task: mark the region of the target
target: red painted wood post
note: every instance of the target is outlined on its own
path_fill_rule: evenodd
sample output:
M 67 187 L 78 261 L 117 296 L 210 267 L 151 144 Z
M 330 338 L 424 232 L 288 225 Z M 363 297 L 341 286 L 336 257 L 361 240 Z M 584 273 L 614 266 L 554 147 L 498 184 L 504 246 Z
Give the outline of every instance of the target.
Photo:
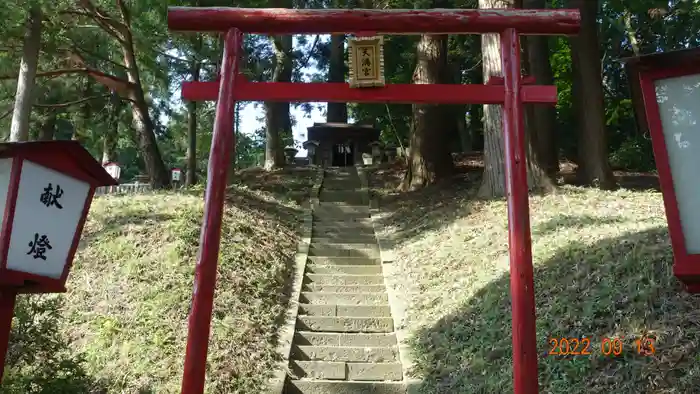
M 233 28 L 226 33 L 224 46 L 219 93 L 213 130 L 213 136 L 209 160 L 203 223 L 201 228 L 199 257 L 196 267 L 192 302 L 188 325 L 187 344 L 181 394 L 203 394 L 204 388 L 207 356 L 221 234 L 221 229 L 227 179 L 227 172 L 235 144 L 234 127 L 235 104 L 233 91 L 235 87 L 238 70 L 239 51 L 243 41 L 241 31 Z
M 11 329 L 11 325 L 14 313 L 14 309 L 16 297 L 16 293 L 14 291 L 4 290 L 0 292 L 0 384 L 4 374 L 5 360 L 9 344 L 9 338 Z
M 200 32 L 223 31 L 235 27 L 248 34 L 282 35 L 289 34 L 345 34 L 349 32 L 357 32 L 359 27 L 364 31 L 379 34 L 411 33 L 418 34 L 476 34 L 497 32 L 507 28 L 515 28 L 523 34 L 577 34 L 580 26 L 580 17 L 578 9 L 448 9 L 417 10 L 395 9 L 390 10 L 376 9 L 304 9 L 205 7 L 168 7 L 168 29 L 175 31 L 196 31 Z
M 502 104 L 504 92 L 503 83 L 477 84 L 466 85 L 452 84 L 388 84 L 383 87 L 375 87 L 371 89 L 362 89 L 350 88 L 347 83 L 308 83 L 286 82 L 245 82 L 242 75 L 237 80 L 235 96 L 237 101 L 322 102 L 341 102 L 382 103 L 386 102 L 414 104 L 418 103 L 435 104 Z M 182 83 L 182 97 L 187 100 L 204 101 L 218 99 L 219 83 L 214 81 L 191 82 Z M 523 101 L 527 103 L 544 103 L 555 104 L 557 96 L 556 86 L 532 85 L 524 86 L 521 93 Z
M 521 94 L 520 47 L 518 32 L 510 27 L 501 33 L 501 49 L 505 91 L 503 127 L 504 129 L 506 190 L 507 194 L 511 298 L 512 310 L 513 375 L 514 394 L 538 394 L 538 367 L 535 307 L 528 194 L 525 131 L 523 118 L 524 114 Z

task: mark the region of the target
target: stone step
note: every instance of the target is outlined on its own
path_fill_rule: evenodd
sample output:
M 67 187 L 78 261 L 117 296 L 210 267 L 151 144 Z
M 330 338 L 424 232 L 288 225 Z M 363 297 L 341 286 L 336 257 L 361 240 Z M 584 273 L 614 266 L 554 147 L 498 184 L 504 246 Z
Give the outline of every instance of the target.
M 330 195 L 362 195 L 363 193 L 359 187 L 352 187 L 351 183 L 346 183 L 342 189 L 343 190 L 325 189 L 322 183 L 320 191 L 323 195 L 324 192 Z M 362 204 L 357 204 L 360 205 Z
M 345 229 L 339 229 L 334 227 L 318 228 L 314 227 L 311 234 L 312 238 L 318 238 L 332 240 L 343 243 L 353 243 L 355 239 L 360 239 L 365 240 L 370 237 L 374 238 L 375 237 L 373 229 L 370 227 L 358 228 L 354 231 Z
M 367 197 L 367 193 L 356 190 L 325 190 L 321 189 L 319 195 L 319 200 L 322 202 L 343 202 L 349 205 L 367 205 L 365 198 Z
M 380 258 L 380 254 L 378 246 L 376 246 L 369 248 L 360 248 L 356 247 L 352 244 L 326 244 L 316 245 L 312 243 L 309 248 L 308 256 L 325 256 L 332 257 L 337 256 L 342 257 L 358 257 L 378 259 Z
M 337 180 L 326 180 L 322 183 L 321 187 L 326 190 L 356 190 L 362 187 L 361 183 L 358 179 L 348 178 Z
M 388 380 L 393 381 L 399 381 L 403 379 L 401 364 L 397 362 L 377 363 L 347 362 L 317 361 L 306 361 L 290 360 L 290 366 L 291 372 L 297 378 L 304 378 L 334 380 L 384 381 Z
M 311 234 L 312 238 L 312 242 L 318 239 L 320 243 L 332 242 L 337 243 L 347 243 L 351 244 L 358 243 L 373 243 L 373 245 L 378 245 L 373 230 L 370 228 L 362 229 L 358 231 L 353 231 L 341 229 L 333 228 L 320 229 L 314 228 Z
M 400 382 L 355 382 L 333 381 L 311 380 L 288 380 L 285 386 L 284 394 L 406 394 L 406 389 L 404 384 Z
M 332 332 L 365 333 L 389 333 L 394 331 L 393 319 L 388 317 L 343 317 L 321 316 L 298 316 L 297 321 L 297 329 L 301 331 Z
M 360 180 L 358 175 L 352 174 L 344 174 L 339 176 L 334 174 L 325 177 L 321 186 L 333 185 L 356 184 L 361 184 Z
M 335 242 L 311 242 L 310 245 L 311 248 L 332 248 L 342 250 L 371 250 L 378 249 L 378 243 L 365 244 L 349 243 L 344 242 L 340 239 Z
M 322 292 L 345 293 L 372 293 L 385 292 L 386 288 L 383 284 L 367 285 L 335 285 L 313 284 L 303 284 L 303 291 L 310 292 Z
M 377 241 L 376 237 L 373 233 L 355 234 L 349 231 L 344 233 L 339 233 L 333 232 L 325 234 L 316 232 L 316 236 L 312 230 L 312 242 L 321 244 L 328 243 L 347 243 L 356 244 L 377 245 Z
M 352 173 L 349 173 L 345 172 L 347 173 L 331 173 L 327 174 L 324 178 L 324 185 L 326 181 L 327 182 L 336 182 L 354 180 L 358 182 L 359 182 L 359 177 L 357 173 L 356 172 Z
M 388 296 L 386 292 L 367 293 L 325 292 L 302 292 L 299 300 L 300 302 L 315 305 L 335 305 L 339 304 L 346 305 L 388 305 Z
M 316 274 L 306 273 L 303 284 L 308 285 L 369 285 L 384 284 L 384 279 L 382 275 L 363 275 L 341 274 Z
M 370 206 L 362 204 L 360 205 L 356 205 L 340 203 L 331 204 L 317 205 L 313 205 L 313 212 L 322 212 L 339 214 L 358 215 L 370 215 Z
M 381 260 L 378 258 L 354 257 L 337 256 L 307 256 L 307 262 L 313 265 L 370 265 L 368 266 L 377 265 L 381 265 Z
M 349 204 L 341 202 L 318 202 L 320 203 L 313 205 L 316 207 L 320 207 L 339 208 L 343 209 L 348 208 L 359 208 L 357 207 L 367 208 L 367 206 L 365 205 L 359 205 Z
M 391 311 L 389 305 L 323 305 L 299 304 L 298 315 L 313 316 L 326 316 L 349 317 L 391 317 Z
M 374 236 L 374 228 L 372 224 L 354 223 L 351 222 L 347 223 L 337 223 L 313 223 L 312 230 L 312 236 L 325 237 L 348 236 L 354 236 L 359 235 L 364 237 L 369 236 Z
M 312 223 L 312 229 L 316 231 L 335 233 L 342 235 L 353 235 L 357 234 L 365 236 L 370 235 L 374 235 L 374 225 L 370 222 L 365 223 L 352 221 L 335 221 L 331 222 L 321 221 L 316 221 Z
M 351 229 L 357 227 L 368 226 L 373 228 L 372 218 L 368 217 L 359 218 L 345 217 L 338 217 L 324 218 L 323 216 L 313 215 L 313 224 L 316 225 L 331 226 Z
M 364 275 L 382 275 L 382 267 L 379 265 L 323 265 L 307 264 L 306 273 L 315 274 L 341 274 Z
M 359 215 L 357 216 L 364 215 L 369 216 L 370 212 L 369 206 L 363 205 L 327 204 L 329 205 L 324 205 L 314 206 L 313 212 L 329 213 L 338 214 Z
M 316 222 L 326 224 L 336 224 L 342 226 L 350 227 L 358 224 L 371 225 L 372 221 L 369 215 L 360 217 L 342 214 L 343 215 L 338 215 L 318 214 L 314 212 L 312 216 L 313 216 L 313 220 L 316 224 Z
M 329 361 L 352 362 L 376 363 L 391 362 L 398 362 L 398 351 L 397 347 L 348 347 L 326 346 L 292 346 L 290 357 L 295 360 L 304 361 Z
M 358 191 L 361 189 L 362 185 L 358 183 L 353 184 L 347 183 L 340 183 L 336 184 L 329 184 L 321 186 L 321 192 L 332 193 L 353 193 Z
M 368 204 L 368 198 L 356 197 L 343 197 L 345 198 L 337 197 L 323 197 L 319 196 L 319 200 L 323 202 L 343 202 L 353 204 Z
M 394 333 L 339 333 L 313 332 L 297 331 L 294 336 L 293 343 L 297 345 L 320 346 L 333 346 L 356 347 L 388 347 L 397 345 L 397 340 Z
M 350 196 L 344 195 L 332 195 L 321 193 L 320 192 L 319 199 L 322 202 L 342 202 L 350 204 L 355 204 L 359 205 L 364 204 L 368 204 L 369 200 L 367 196 L 359 195 L 354 195 Z
M 328 218 L 313 216 L 313 227 L 330 227 L 344 229 L 351 234 L 356 228 L 364 228 L 374 230 L 373 224 L 370 218 L 337 218 L 339 217 L 332 218 Z
M 369 214 L 357 214 L 335 213 L 321 212 L 315 211 L 312 215 L 314 222 L 327 223 L 347 223 L 351 222 L 367 224 L 371 224 L 371 219 Z
M 357 240 L 354 242 L 348 242 L 343 238 L 332 238 L 318 237 L 314 238 L 312 234 L 311 245 L 324 246 L 329 246 L 344 245 L 348 248 L 371 249 L 377 248 L 378 244 L 375 239 L 374 241 L 369 241 L 361 242 Z

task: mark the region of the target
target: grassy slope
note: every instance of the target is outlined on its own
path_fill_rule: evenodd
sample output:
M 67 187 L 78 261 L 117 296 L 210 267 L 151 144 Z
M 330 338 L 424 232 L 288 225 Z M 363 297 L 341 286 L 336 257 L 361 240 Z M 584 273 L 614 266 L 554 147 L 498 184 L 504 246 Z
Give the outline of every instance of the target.
M 83 246 L 78 255 L 68 284 L 69 292 L 64 296 L 22 297 L 14 334 L 14 369 L 9 372 L 5 392 L 75 393 L 96 390 L 111 393 L 179 393 L 189 308 L 203 206 L 201 191 L 188 194 L 163 193 L 139 196 L 98 198 L 94 203 L 83 237 Z M 248 171 L 239 176 L 239 184 L 231 189 L 225 215 L 209 358 L 207 391 L 211 393 L 259 393 L 268 376 L 269 368 L 275 357 L 276 329 L 286 304 L 284 292 L 290 273 L 289 261 L 296 251 L 300 201 L 304 200 L 310 189 L 312 172 L 304 170 L 292 173 L 262 174 L 256 171 Z M 39 309 L 53 312 L 58 308 L 61 312 L 46 324 L 55 326 L 59 333 L 30 339 L 19 328 L 35 327 Z M 41 360 L 34 363 L 21 348 L 35 349 L 29 353 L 40 354 Z M 44 350 L 49 341 L 60 352 L 57 357 Z M 43 371 L 36 366 L 49 365 Z
M 698 393 L 700 385 L 700 365 L 697 361 L 696 348 L 700 342 L 700 313 L 697 307 L 698 297 L 683 293 L 671 270 L 672 258 L 660 193 L 653 191 L 630 191 L 604 192 L 567 186 L 557 195 L 531 198 L 538 342 L 540 355 L 540 384 L 544 393 Z M 472 198 L 468 175 L 421 192 L 398 196 L 384 195 L 386 232 L 397 238 L 397 262 L 401 276 L 391 279 L 409 297 L 408 326 L 412 334 L 411 344 L 417 364 L 415 374 L 425 377 L 422 393 L 504 393 L 512 391 L 510 302 L 506 207 L 503 200 L 479 201 Z M 549 356 L 549 337 L 590 337 L 590 356 Z M 636 354 L 634 340 L 643 335 L 656 337 L 656 356 L 648 357 Z M 624 349 L 619 357 L 602 355 L 602 337 L 623 337 Z M 392 194 L 388 191 L 397 181 L 396 172 L 386 171 L 373 177 L 378 193 Z

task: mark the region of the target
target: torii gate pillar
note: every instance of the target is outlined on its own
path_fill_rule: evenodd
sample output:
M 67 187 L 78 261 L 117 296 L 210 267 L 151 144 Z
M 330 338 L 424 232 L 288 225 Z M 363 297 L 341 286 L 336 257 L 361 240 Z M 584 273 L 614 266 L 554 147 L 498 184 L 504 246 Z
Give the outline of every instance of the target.
M 206 201 L 195 280 L 182 389 L 183 394 L 203 394 L 206 361 L 214 292 L 228 164 L 234 145 L 232 128 L 235 100 L 272 101 L 376 102 L 501 104 L 504 108 L 505 172 L 506 182 L 512 307 L 513 385 L 515 394 L 536 394 L 538 390 L 537 345 L 526 158 L 526 142 L 523 117 L 523 103 L 556 103 L 556 88 L 552 86 L 527 86 L 521 77 L 519 34 L 571 35 L 578 32 L 580 25 L 579 10 L 529 10 L 505 9 L 453 10 L 364 10 L 197 8 L 170 7 L 168 14 L 169 28 L 173 30 L 227 32 L 220 81 L 183 84 L 183 98 L 217 101 L 214 134 L 209 162 Z M 488 85 L 388 85 L 380 88 L 353 89 L 344 83 L 251 83 L 238 73 L 237 62 L 242 40 L 241 32 L 256 34 L 341 34 L 356 31 L 358 27 L 379 34 L 413 33 L 418 34 L 471 34 L 500 33 L 503 73 L 503 79 L 494 78 Z

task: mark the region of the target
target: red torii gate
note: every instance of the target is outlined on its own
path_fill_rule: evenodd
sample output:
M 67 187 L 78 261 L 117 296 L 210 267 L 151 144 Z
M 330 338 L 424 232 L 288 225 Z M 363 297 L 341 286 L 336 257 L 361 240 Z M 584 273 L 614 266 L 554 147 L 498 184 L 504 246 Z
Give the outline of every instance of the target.
M 184 82 L 182 88 L 182 98 L 189 100 L 217 100 L 205 198 L 204 218 L 200 238 L 200 249 L 196 268 L 182 387 L 182 394 L 198 394 L 203 392 L 221 229 L 228 166 L 235 143 L 233 131 L 235 101 L 455 103 L 486 104 L 502 104 L 504 108 L 505 167 L 508 213 L 509 250 L 511 279 L 514 392 L 520 394 L 538 393 L 537 344 L 536 340 L 534 292 L 523 114 L 523 103 L 556 103 L 556 86 L 525 86 L 520 71 L 520 51 L 519 34 L 564 35 L 577 34 L 580 24 L 579 10 L 562 9 L 554 10 L 486 9 L 476 10 L 383 10 L 263 9 L 172 7 L 168 10 L 169 30 L 226 33 L 220 77 L 217 82 Z M 355 89 L 344 83 L 279 83 L 249 82 L 239 71 L 238 61 L 242 52 L 242 34 L 342 34 L 358 32 L 362 34 L 469 34 L 500 33 L 503 71 L 503 78 L 494 78 L 485 85 L 411 84 L 395 84 L 382 87 Z

